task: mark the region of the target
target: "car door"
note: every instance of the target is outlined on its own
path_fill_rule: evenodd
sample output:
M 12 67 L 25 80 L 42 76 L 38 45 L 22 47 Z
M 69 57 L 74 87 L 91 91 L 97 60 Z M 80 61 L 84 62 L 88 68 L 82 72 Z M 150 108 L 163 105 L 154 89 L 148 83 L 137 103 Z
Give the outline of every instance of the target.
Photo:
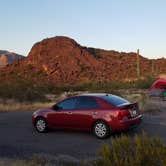
M 72 128 L 85 129 L 90 129 L 93 121 L 93 116 L 95 112 L 99 109 L 99 105 L 96 100 L 95 98 L 87 96 L 80 96 L 78 97 L 77 97 L 76 101 L 76 105 L 74 110 L 72 111 L 72 115 L 70 119 L 71 122 L 70 123 Z
M 51 124 L 51 126 L 59 128 L 71 128 L 71 118 L 73 110 L 75 110 L 76 99 L 75 97 L 71 97 L 71 98 L 66 99 L 62 101 L 55 105 L 53 111 L 48 114 L 47 117 L 49 124 Z

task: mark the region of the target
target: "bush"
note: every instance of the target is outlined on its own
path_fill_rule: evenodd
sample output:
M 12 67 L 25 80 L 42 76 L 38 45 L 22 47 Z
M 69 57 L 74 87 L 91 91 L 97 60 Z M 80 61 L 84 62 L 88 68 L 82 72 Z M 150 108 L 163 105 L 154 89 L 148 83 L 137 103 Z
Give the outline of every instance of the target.
M 133 88 L 138 89 L 142 89 L 149 88 L 153 81 L 153 78 L 148 78 L 141 80 L 126 82 L 116 80 L 112 81 L 92 81 L 84 83 L 70 84 L 66 84 L 56 85 L 50 82 L 49 83 L 45 82 L 34 81 L 30 79 L 25 80 L 18 77 L 14 74 L 13 78 L 10 79 L 12 80 L 1 80 L 0 89 L 0 98 L 9 98 L 16 99 L 20 101 L 42 101 L 46 100 L 45 95 L 48 94 L 58 94 L 64 92 L 86 91 L 91 92 L 100 92 L 111 93 L 115 94 L 120 95 L 118 91 L 120 89 L 129 89 Z
M 0 98 L 7 99 L 17 99 L 19 101 L 42 101 L 46 100 L 45 98 L 45 94 L 49 92 L 50 92 L 50 86 L 48 85 L 37 85 L 32 82 L 19 80 L 20 81 L 14 82 L 2 82 L 0 85 Z
M 107 144 L 103 145 L 102 146 L 99 151 L 99 155 L 102 157 L 96 161 L 95 165 L 98 166 L 139 166 L 143 165 L 145 166 L 149 166 L 156 165 L 154 166 L 160 165 L 158 166 L 166 165 L 166 157 L 165 159 L 166 153 L 166 148 L 159 138 L 155 137 L 151 138 L 148 138 L 146 134 L 144 132 L 141 136 L 136 135 L 133 139 L 129 137 L 123 135 L 119 137 L 112 139 L 111 145 Z
M 139 89 L 137 88 L 142 89 L 149 89 L 154 81 L 155 81 L 155 78 L 151 77 L 148 77 L 144 79 L 140 79 L 136 81 L 135 82 L 135 88 L 136 88 Z
M 141 79 L 133 81 L 120 81 L 116 80 L 112 81 L 91 81 L 83 83 L 76 84 L 72 85 L 68 84 L 69 85 L 63 85 L 55 88 L 58 90 L 61 91 L 83 91 L 98 92 L 103 91 L 101 92 L 114 93 L 112 92 L 116 93 L 118 89 L 133 89 L 131 88 L 140 89 L 148 89 L 154 81 L 154 78 L 148 77 L 144 79 Z

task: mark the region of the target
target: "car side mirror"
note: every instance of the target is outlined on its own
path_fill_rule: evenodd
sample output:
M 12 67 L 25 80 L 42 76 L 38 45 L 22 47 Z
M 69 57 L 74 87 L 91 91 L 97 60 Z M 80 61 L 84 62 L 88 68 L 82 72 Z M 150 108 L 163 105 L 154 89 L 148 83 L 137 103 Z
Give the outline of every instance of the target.
M 56 111 L 58 111 L 62 108 L 58 107 L 56 104 L 52 106 L 52 109 Z

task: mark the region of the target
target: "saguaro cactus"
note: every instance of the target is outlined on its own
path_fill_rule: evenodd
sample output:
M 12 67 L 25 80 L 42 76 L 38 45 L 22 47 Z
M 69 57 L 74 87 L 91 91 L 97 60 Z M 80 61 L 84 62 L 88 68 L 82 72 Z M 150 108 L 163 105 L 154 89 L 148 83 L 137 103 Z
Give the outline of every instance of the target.
M 137 49 L 137 62 L 136 60 L 137 64 L 137 78 L 141 77 L 140 76 L 140 64 L 139 53 L 139 49 Z

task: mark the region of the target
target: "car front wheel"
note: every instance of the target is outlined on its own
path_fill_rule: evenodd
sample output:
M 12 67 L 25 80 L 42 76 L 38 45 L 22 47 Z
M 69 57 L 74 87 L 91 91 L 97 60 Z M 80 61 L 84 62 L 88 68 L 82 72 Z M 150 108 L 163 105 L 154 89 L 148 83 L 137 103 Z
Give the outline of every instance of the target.
M 41 133 L 42 133 L 46 132 L 48 127 L 47 128 L 47 123 L 45 119 L 43 118 L 38 118 L 36 121 L 35 126 L 36 130 Z
M 93 127 L 93 132 L 97 138 L 103 139 L 104 138 L 108 137 L 110 134 L 110 129 L 106 123 L 102 121 L 99 121 L 95 123 Z

